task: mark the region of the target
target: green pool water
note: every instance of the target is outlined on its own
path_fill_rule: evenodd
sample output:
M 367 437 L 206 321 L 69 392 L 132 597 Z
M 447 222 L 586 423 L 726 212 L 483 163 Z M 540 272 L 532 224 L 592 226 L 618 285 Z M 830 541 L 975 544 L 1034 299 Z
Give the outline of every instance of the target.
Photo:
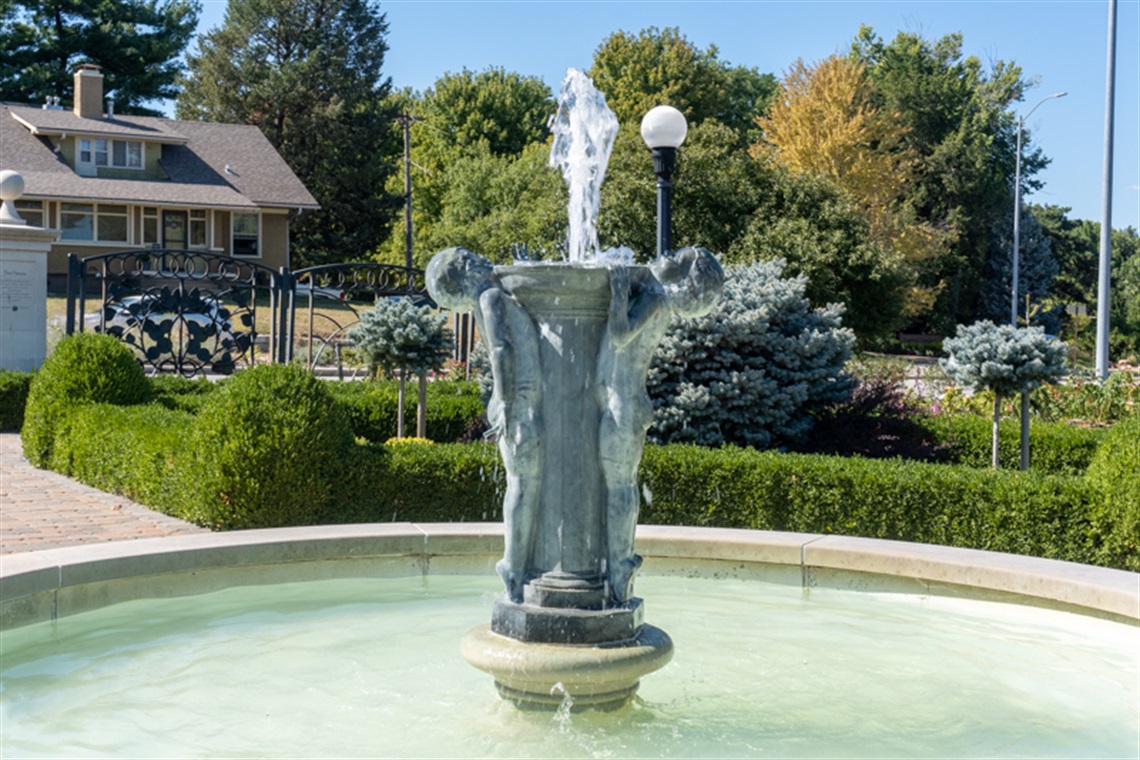
M 1063 612 L 991 602 L 793 587 L 753 580 L 641 578 L 636 591 L 647 601 L 647 621 L 669 632 L 677 649 L 672 663 L 644 679 L 635 702 L 615 712 L 524 712 L 498 698 L 490 677 L 465 664 L 458 643 L 468 628 L 487 622 L 498 590 L 495 577 L 443 576 L 341 580 L 240 588 L 176 599 L 132 602 L 2 633 L 0 686 L 0 752 L 5 758 L 90 757 L 1128 757 L 1140 756 L 1140 628 Z

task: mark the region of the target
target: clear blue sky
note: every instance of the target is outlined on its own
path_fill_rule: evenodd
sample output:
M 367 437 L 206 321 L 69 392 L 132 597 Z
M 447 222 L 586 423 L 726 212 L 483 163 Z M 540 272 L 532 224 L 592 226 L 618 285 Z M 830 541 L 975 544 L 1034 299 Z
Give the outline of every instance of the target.
M 444 73 L 498 66 L 542 79 L 556 92 L 567 67 L 586 69 L 602 40 L 617 29 L 635 33 L 650 26 L 676 28 L 700 49 L 715 44 L 722 60 L 780 76 L 798 57 L 810 62 L 848 48 L 861 23 L 869 24 L 888 42 L 899 31 L 916 32 L 931 40 L 956 31 L 964 34 L 964 54 L 977 56 L 984 64 L 1001 59 L 1019 64 L 1026 78 L 1037 82 L 1017 111 L 1027 113 L 1042 97 L 1064 90 L 1068 96 L 1045 103 L 1026 120 L 1027 131 L 1053 162 L 1040 176 L 1046 185 L 1026 201 L 1072 207 L 1071 218 L 1101 220 L 1103 174 L 1108 1 L 1102 0 L 920 0 L 874 2 L 754 0 L 573 0 L 394 0 L 380 3 L 390 25 L 385 69 L 395 87 L 423 91 Z M 1140 225 L 1140 0 L 1118 0 L 1113 228 Z M 227 0 L 203 0 L 200 32 L 222 25 Z

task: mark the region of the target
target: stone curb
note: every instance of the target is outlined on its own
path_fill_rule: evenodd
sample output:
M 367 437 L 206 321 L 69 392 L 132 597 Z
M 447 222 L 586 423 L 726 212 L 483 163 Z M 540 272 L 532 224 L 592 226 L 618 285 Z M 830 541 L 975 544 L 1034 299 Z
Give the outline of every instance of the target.
M 0 629 L 53 619 L 131 599 L 163 597 L 202 593 L 230 586 L 286 582 L 336 577 L 370 577 L 434 573 L 490 572 L 502 550 L 502 524 L 428 524 L 394 523 L 241 531 L 115 542 L 0 556 Z M 740 530 L 644 526 L 638 529 L 638 549 L 646 558 L 647 573 L 723 577 L 761 577 L 810 589 L 841 588 L 983 598 L 1056 608 L 1140 624 L 1140 574 L 1036 558 L 900 542 L 832 536 Z

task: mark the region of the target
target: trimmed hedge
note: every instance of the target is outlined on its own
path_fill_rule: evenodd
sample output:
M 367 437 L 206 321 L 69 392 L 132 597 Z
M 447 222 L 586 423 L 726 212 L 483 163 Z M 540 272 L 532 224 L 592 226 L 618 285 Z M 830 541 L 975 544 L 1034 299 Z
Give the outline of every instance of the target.
M 30 385 L 21 436 L 25 455 L 32 464 L 39 467 L 50 467 L 56 431 L 71 410 L 81 405 L 91 403 L 108 403 L 122 406 L 149 402 L 153 397 L 152 387 L 142 368 L 128 347 L 113 337 L 94 333 L 77 333 L 63 339 L 35 375 Z
M 0 370 L 0 431 L 7 432 L 19 431 L 23 427 L 27 397 L 34 374 L 29 372 L 21 372 L 9 370 Z
M 940 544 L 1086 562 L 1092 561 L 1088 539 L 1088 515 L 1094 496 L 1084 478 L 900 461 L 790 454 L 731 448 L 713 450 L 696 447 L 646 447 L 640 476 L 651 497 L 642 509 L 641 522 L 652 524 L 693 525 L 836 534 Z
M 214 382 L 205 378 L 190 379 L 179 375 L 158 375 L 150 378 L 156 401 L 169 409 L 197 414 L 213 392 L 225 382 L 225 380 Z
M 321 523 L 334 501 L 336 480 L 346 469 L 354 446 L 352 433 L 341 406 L 334 401 L 325 384 L 300 367 L 288 365 L 263 365 L 241 372 L 212 394 L 191 426 L 186 456 L 182 460 L 181 490 L 173 514 L 215 529 L 254 528 Z
M 397 434 L 398 383 L 394 381 L 380 382 L 330 382 L 329 387 L 334 397 L 344 406 L 355 435 L 375 443 L 382 443 Z M 485 408 L 476 382 L 435 381 L 427 384 L 426 437 L 438 443 L 459 441 L 466 431 L 482 419 Z M 405 418 L 407 427 L 414 432 L 418 390 L 416 381 L 409 381 L 406 386 L 405 401 Z
M 1082 427 L 1062 422 L 1046 422 L 1030 420 L 1030 470 L 1042 473 L 1079 475 L 1085 472 L 1109 429 Z M 916 417 L 915 421 L 928 431 L 936 445 L 948 445 L 951 458 L 955 463 L 980 468 L 990 468 L 992 459 L 992 419 L 968 414 L 948 414 L 943 415 Z M 1001 468 L 1018 469 L 1020 465 L 1020 422 L 1016 420 L 1002 420 L 999 424 L 999 459 Z
M 1093 515 L 1097 539 L 1100 543 L 1100 561 L 1104 564 L 1140 572 L 1140 416 L 1134 416 L 1116 424 L 1106 437 L 1088 470 L 1088 479 L 1100 498 Z
M 54 442 L 45 461 L 56 469 L 98 487 L 122 493 L 160 510 L 217 529 L 352 522 L 500 520 L 504 477 L 496 447 L 488 444 L 357 444 L 330 386 L 300 368 L 275 365 L 249 369 L 204 395 L 207 400 L 197 416 L 156 403 L 123 405 L 105 402 L 103 386 L 79 386 L 75 398 L 58 394 L 80 367 L 101 378 L 125 369 L 120 356 L 100 345 L 90 356 L 81 344 L 75 361 L 46 364 L 33 382 L 28 412 L 51 401 L 56 414 L 40 416 L 43 435 Z M 711 449 L 685 445 L 647 446 L 640 475 L 647 495 L 641 522 L 843 534 L 969 547 L 1140 570 L 1140 417 L 1117 424 L 1104 440 L 1086 476 L 774 452 L 730 447 Z
M 183 461 L 193 417 L 187 413 L 169 410 L 158 403 L 123 407 L 109 404 L 92 404 L 79 407 L 69 414 L 57 434 L 52 459 L 52 469 L 99 489 L 123 495 L 164 512 L 174 512 L 182 495 L 183 482 L 176 465 Z

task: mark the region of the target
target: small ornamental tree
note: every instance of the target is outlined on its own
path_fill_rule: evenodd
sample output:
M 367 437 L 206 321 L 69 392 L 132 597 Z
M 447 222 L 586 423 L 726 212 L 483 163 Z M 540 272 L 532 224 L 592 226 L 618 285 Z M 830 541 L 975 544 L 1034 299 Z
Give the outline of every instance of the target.
M 1066 343 L 1047 337 L 1041 327 L 1016 328 L 1011 325 L 996 326 L 987 320 L 968 326 L 958 325 L 956 337 L 946 340 L 943 345 L 949 356 L 941 361 L 942 368 L 958 383 L 978 391 L 989 390 L 995 393 L 992 447 L 992 467 L 998 468 L 998 434 L 1001 399 L 1016 393 L 1022 393 L 1021 418 L 1021 469 L 1028 469 L 1029 448 L 1028 417 L 1030 392 L 1045 382 L 1056 379 L 1065 372 Z
M 784 442 L 801 440 L 811 429 L 816 409 L 848 398 L 855 383 L 843 370 L 856 339 L 852 330 L 842 327 L 842 304 L 813 309 L 804 294 L 807 283 L 806 277 L 782 278 L 785 262 L 773 260 L 728 269 L 720 307 L 702 318 L 684 319 L 674 315 L 650 370 L 647 387 L 656 411 L 650 437 L 659 443 L 688 442 L 713 446 L 728 443 L 764 448 Z
M 417 305 L 407 298 L 378 299 L 374 310 L 362 314 L 360 324 L 347 333 L 368 358 L 375 376 L 377 368 L 391 374 L 399 369 L 399 390 L 397 428 L 398 437 L 404 437 L 404 407 L 406 374 L 419 374 L 420 382 L 417 415 L 417 437 L 426 437 L 426 373 L 441 368 L 450 354 L 450 333 L 446 327 L 446 316 Z

